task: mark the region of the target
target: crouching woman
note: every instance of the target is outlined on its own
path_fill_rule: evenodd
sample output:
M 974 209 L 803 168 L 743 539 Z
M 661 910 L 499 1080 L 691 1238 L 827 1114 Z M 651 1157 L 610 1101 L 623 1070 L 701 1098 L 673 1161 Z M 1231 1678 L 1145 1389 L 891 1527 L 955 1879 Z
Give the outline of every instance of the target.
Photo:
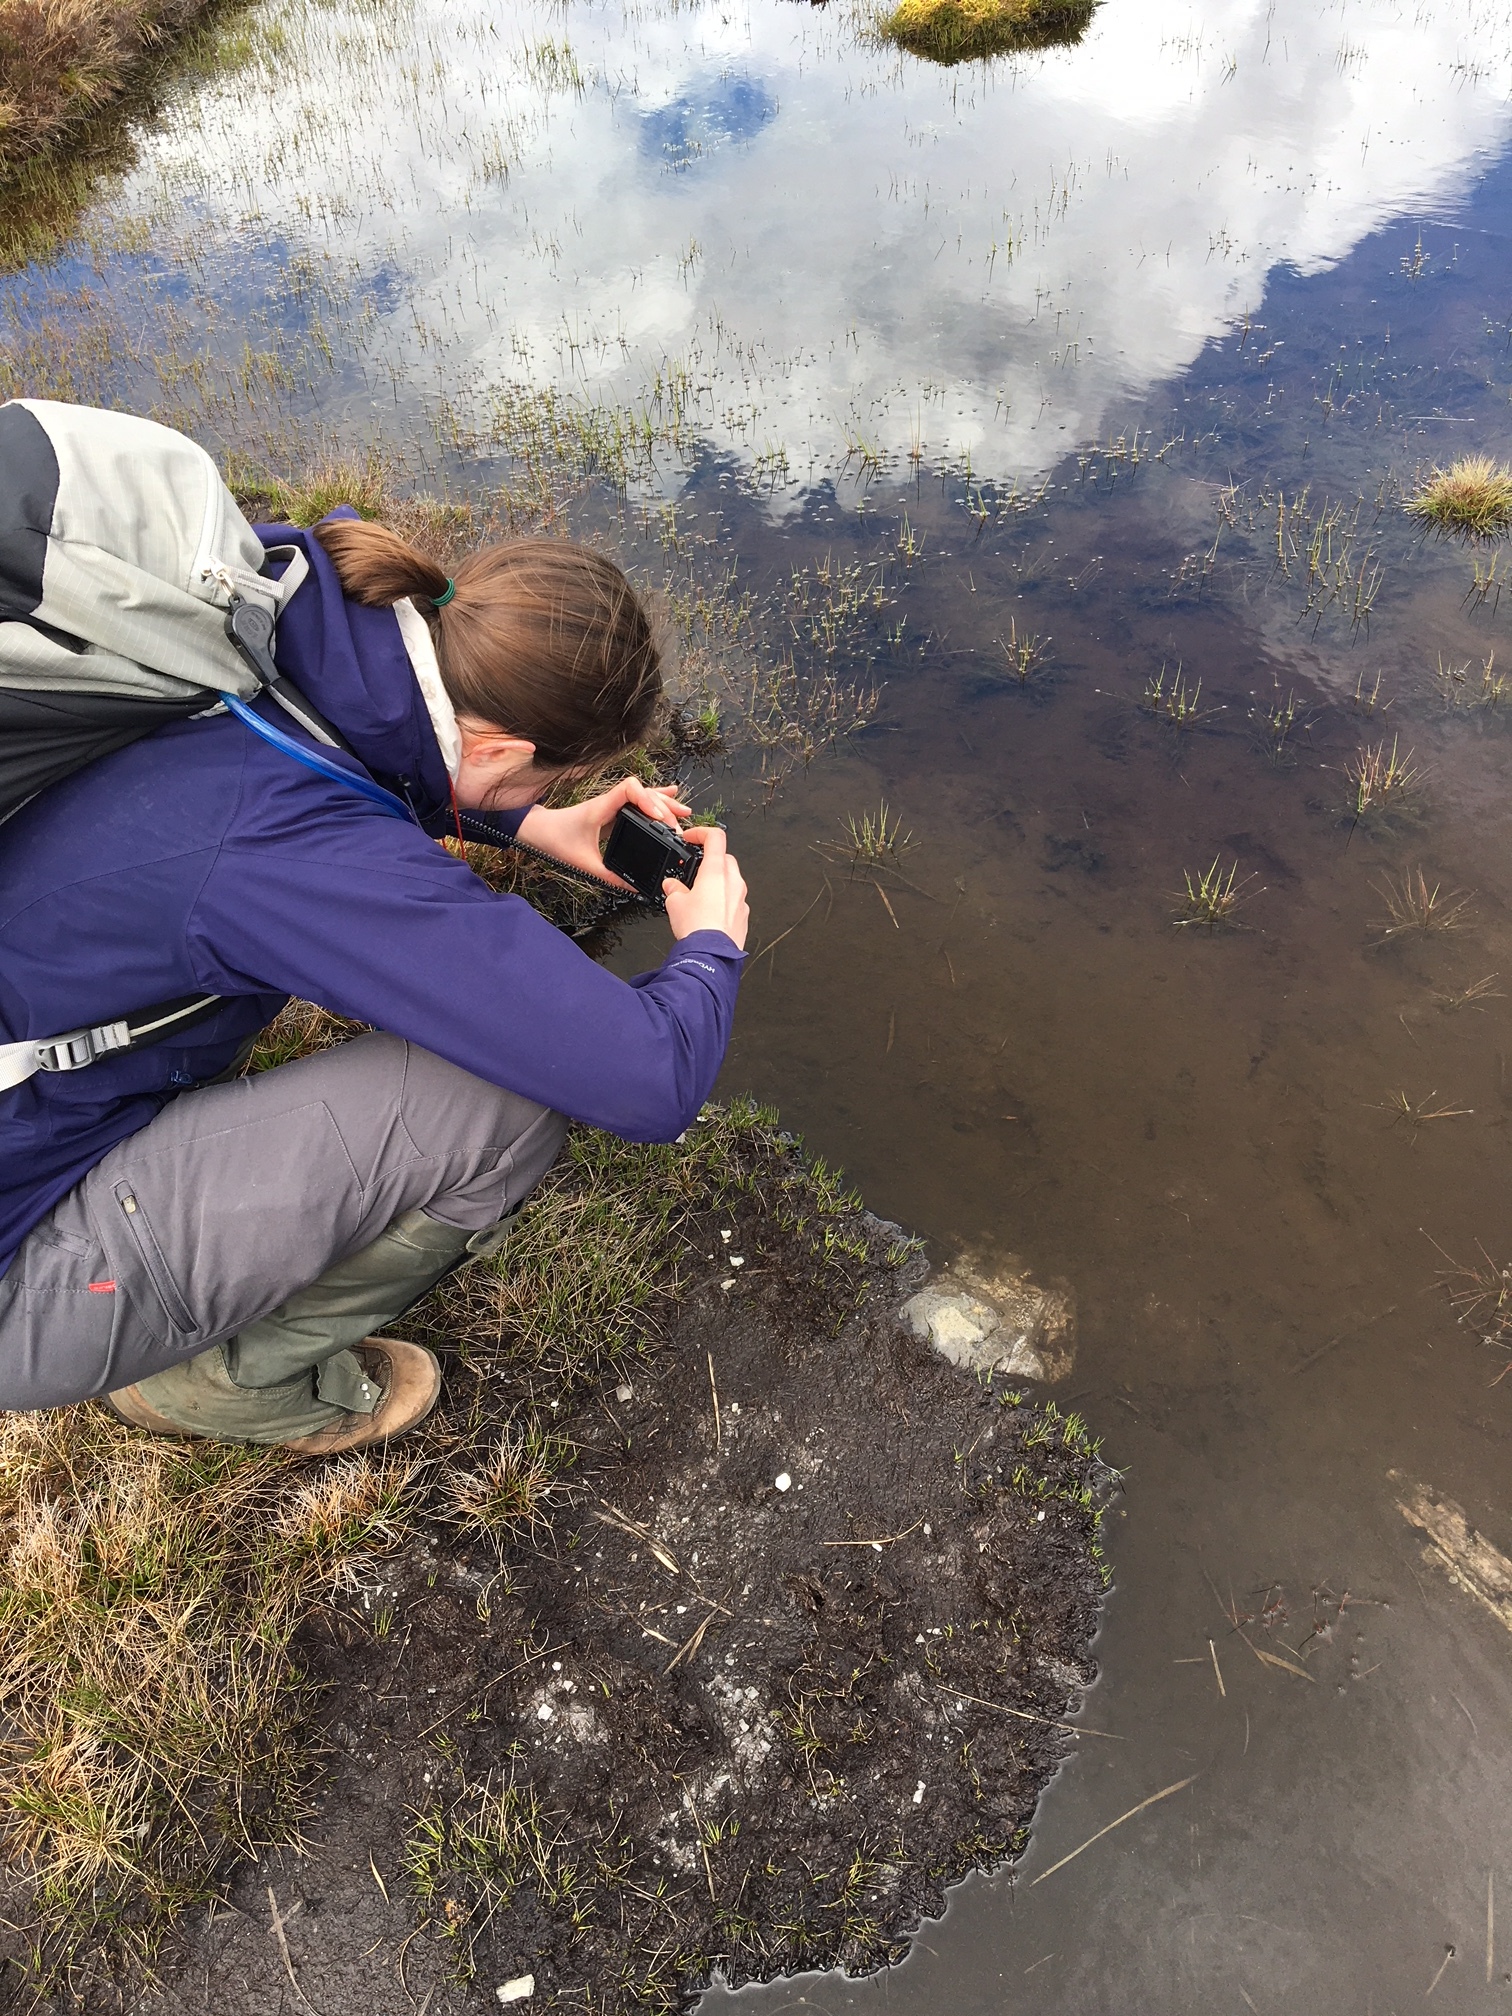
M 659 658 L 645 612 L 617 566 L 568 541 L 517 540 L 475 552 L 451 579 L 385 528 L 337 514 L 309 533 L 272 527 L 265 543 L 300 542 L 312 569 L 279 623 L 278 663 L 351 746 L 327 775 L 221 713 L 164 727 L 52 787 L 0 827 L 0 1041 L 40 1038 L 197 993 L 220 997 L 208 1016 L 169 1040 L 0 1093 L 0 1408 L 35 1409 L 99 1396 L 144 1429 L 332 1453 L 391 1438 L 423 1419 L 440 1391 L 436 1359 L 382 1331 L 459 1261 L 494 1248 L 560 1148 L 568 1115 L 640 1142 L 675 1138 L 710 1092 L 728 1040 L 747 923 L 744 881 L 718 830 L 694 831 L 706 850 L 695 883 L 665 889 L 673 946 L 659 969 L 626 983 L 596 965 L 520 899 L 497 895 L 438 843 L 460 818 L 599 874 L 601 837 L 627 802 L 667 821 L 688 818 L 675 792 L 629 780 L 569 810 L 540 803 L 553 784 L 611 761 L 645 737 L 661 690 Z M 249 1078 L 235 1075 L 254 1037 L 293 995 L 382 1030 Z M 394 819 L 360 789 L 364 772 L 411 805 L 413 820 Z M 312 752 L 316 747 L 266 698 L 257 711 Z

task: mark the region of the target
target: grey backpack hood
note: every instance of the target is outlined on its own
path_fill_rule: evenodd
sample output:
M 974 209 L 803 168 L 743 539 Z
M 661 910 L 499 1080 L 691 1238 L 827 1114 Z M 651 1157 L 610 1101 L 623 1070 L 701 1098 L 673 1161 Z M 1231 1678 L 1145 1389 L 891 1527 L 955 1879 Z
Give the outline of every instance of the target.
M 187 701 L 209 689 L 251 698 L 259 682 L 224 633 L 224 616 L 233 591 L 274 614 L 305 573 L 274 583 L 259 573 L 268 556 L 239 509 L 208 452 L 182 434 L 138 415 L 25 398 L 0 405 L 0 685 L 17 692 L 91 694 L 149 701 Z

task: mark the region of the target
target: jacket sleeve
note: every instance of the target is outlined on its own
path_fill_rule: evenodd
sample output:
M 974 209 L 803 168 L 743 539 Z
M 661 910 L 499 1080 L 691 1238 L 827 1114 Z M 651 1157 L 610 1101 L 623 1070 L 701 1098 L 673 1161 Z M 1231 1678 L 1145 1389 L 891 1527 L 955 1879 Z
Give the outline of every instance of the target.
M 634 1141 L 672 1140 L 693 1120 L 711 1090 L 728 1044 L 742 955 L 723 932 L 699 932 L 675 944 L 660 969 L 627 983 L 597 965 L 520 898 L 499 895 L 415 827 L 368 813 L 289 763 L 263 778 L 255 830 L 234 822 L 201 889 L 189 931 L 201 985 L 221 993 L 285 991 L 414 1041 L 490 1082 Z

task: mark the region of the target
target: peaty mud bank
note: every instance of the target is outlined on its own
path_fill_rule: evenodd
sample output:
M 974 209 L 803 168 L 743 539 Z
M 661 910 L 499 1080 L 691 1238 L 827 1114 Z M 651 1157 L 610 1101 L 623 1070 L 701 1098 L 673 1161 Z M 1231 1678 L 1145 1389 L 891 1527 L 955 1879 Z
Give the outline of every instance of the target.
M 953 1880 L 1019 1853 L 1039 1794 L 1070 1745 L 1104 1584 L 1096 1537 L 1109 1473 L 1074 1418 L 1035 1404 L 1022 1383 L 970 1377 L 917 1341 L 896 1312 L 929 1272 L 916 1246 L 839 1195 L 765 1119 L 710 1117 L 726 1179 L 686 1214 L 681 1288 L 652 1351 L 625 1353 L 571 1405 L 526 1414 L 517 1389 L 503 1446 L 478 1431 L 520 1374 L 507 1365 L 507 1326 L 471 1288 L 474 1338 L 450 1355 L 452 1433 L 470 1419 L 473 1457 L 451 1456 L 452 1504 L 492 1505 L 524 1526 L 511 1540 L 430 1518 L 306 1629 L 303 1659 L 323 1684 L 324 1783 L 299 1852 L 240 1866 L 225 1907 L 193 1921 L 152 2009 L 399 2011 L 496 2009 L 503 1986 L 536 2009 L 678 2010 L 713 1978 L 735 1983 L 828 1963 L 861 1973 L 895 1960 Z M 521 1490 L 533 1460 L 550 1485 Z

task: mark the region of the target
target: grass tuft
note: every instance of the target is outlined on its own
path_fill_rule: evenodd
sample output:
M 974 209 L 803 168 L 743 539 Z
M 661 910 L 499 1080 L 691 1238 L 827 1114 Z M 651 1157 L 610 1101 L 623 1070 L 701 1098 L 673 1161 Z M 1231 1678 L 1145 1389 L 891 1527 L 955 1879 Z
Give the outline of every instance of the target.
M 844 841 L 819 843 L 819 851 L 845 861 L 855 870 L 894 866 L 916 843 L 911 831 L 904 831 L 884 800 L 875 814 L 849 815 L 842 823 L 845 836 Z
M 0 1766 L 5 1855 L 32 1911 L 38 1980 L 65 1986 L 80 1948 L 103 1938 L 145 1958 L 162 1926 L 181 1908 L 215 1893 L 224 1864 L 270 1840 L 295 1838 L 300 1815 L 301 1735 L 311 1701 L 290 1649 L 300 1622 L 326 1597 L 357 1554 L 388 1543 L 416 1466 L 403 1458 L 358 1456 L 314 1474 L 278 1452 L 155 1438 L 126 1429 L 99 1405 L 0 1416 L 0 1711 L 8 1735 Z
M 1200 872 L 1195 878 L 1189 870 L 1184 873 L 1185 890 L 1176 898 L 1182 905 L 1182 911 L 1173 921 L 1177 928 L 1198 926 L 1212 932 L 1235 923 L 1235 913 L 1242 904 L 1264 890 L 1249 890 L 1248 885 L 1256 879 L 1253 874 L 1239 879 L 1237 859 L 1226 872 L 1221 869 L 1219 857 L 1215 858 L 1208 870 Z
M 1421 867 L 1409 871 L 1399 880 L 1388 875 L 1375 888 L 1386 904 L 1387 916 L 1373 927 L 1380 933 L 1375 943 L 1383 944 L 1409 934 L 1451 930 L 1461 926 L 1471 899 L 1468 891 L 1456 890 L 1444 896 L 1439 882 L 1429 888 Z
M 1399 739 L 1395 737 L 1388 755 L 1384 742 L 1363 746 L 1345 766 L 1345 775 L 1350 791 L 1348 808 L 1356 822 L 1371 817 L 1385 817 L 1402 808 L 1419 791 L 1423 773 L 1413 760 L 1415 751 L 1399 754 Z
M 878 22 L 881 36 L 911 53 L 945 65 L 1079 42 L 1092 20 L 1098 0 L 901 0 Z
M 1410 515 L 1441 536 L 1457 536 L 1468 542 L 1489 542 L 1512 532 L 1512 468 L 1494 462 L 1490 456 L 1477 455 L 1458 458 L 1447 470 L 1435 468 L 1404 508 Z
M 994 638 L 1004 657 L 1003 675 L 1021 686 L 1028 686 L 1048 653 L 1050 638 L 1028 633 L 1019 634 L 1015 619 L 1011 618 L 1008 636 Z

